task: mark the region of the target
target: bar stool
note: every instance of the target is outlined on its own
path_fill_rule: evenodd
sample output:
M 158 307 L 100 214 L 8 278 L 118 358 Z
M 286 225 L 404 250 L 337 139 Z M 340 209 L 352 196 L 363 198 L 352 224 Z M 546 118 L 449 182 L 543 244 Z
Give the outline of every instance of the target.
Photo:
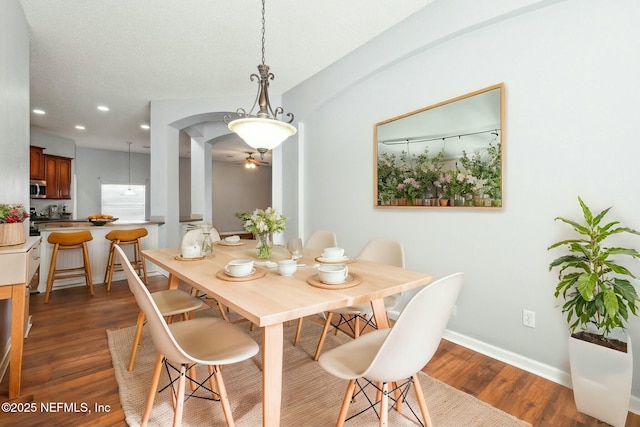
M 148 285 L 148 279 L 146 265 L 141 255 L 142 249 L 141 238 L 146 236 L 149 232 L 144 228 L 135 228 L 137 229 L 119 230 L 113 230 L 106 234 L 105 238 L 111 241 L 105 273 L 104 282 L 107 286 L 107 291 L 110 291 L 114 271 L 123 271 L 122 265 L 116 261 L 115 252 L 115 245 L 122 247 L 126 245 L 133 245 L 133 255 L 134 259 L 129 261 L 138 275 L 143 277 L 145 285 Z
M 94 296 L 89 256 L 86 242 L 93 240 L 91 232 L 85 230 L 76 232 L 52 232 L 47 239 L 49 243 L 54 245 L 49 269 L 45 299 L 45 303 L 48 303 L 54 280 L 84 276 L 91 295 Z M 56 261 L 59 250 L 71 250 L 73 249 L 82 249 L 83 255 L 83 266 L 79 267 L 62 269 L 56 269 Z

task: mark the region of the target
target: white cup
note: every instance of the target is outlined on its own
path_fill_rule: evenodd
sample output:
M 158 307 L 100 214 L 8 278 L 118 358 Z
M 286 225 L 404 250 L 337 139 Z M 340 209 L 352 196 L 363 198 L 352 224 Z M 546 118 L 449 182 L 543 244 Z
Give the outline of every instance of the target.
M 225 271 L 230 275 L 236 277 L 241 277 L 250 275 L 252 273 L 254 265 L 254 261 L 246 259 L 231 260 L 225 267 Z
M 295 260 L 284 260 L 278 262 L 277 270 L 280 275 L 285 276 L 290 276 L 297 271 L 297 264 Z
M 322 265 L 318 267 L 320 281 L 327 284 L 338 284 L 343 283 L 346 279 L 348 275 L 348 267 L 345 265 Z
M 328 247 L 324 249 L 323 254 L 323 258 L 330 260 L 335 259 L 339 259 L 343 258 L 344 254 L 344 250 L 343 248 L 335 247 Z
M 185 258 L 191 258 L 200 257 L 201 255 L 201 250 L 200 246 L 196 245 L 190 245 L 188 246 L 184 246 L 181 248 L 182 252 L 182 257 Z
M 225 238 L 224 241 L 227 243 L 237 243 L 240 241 L 240 237 L 237 235 L 233 235 Z

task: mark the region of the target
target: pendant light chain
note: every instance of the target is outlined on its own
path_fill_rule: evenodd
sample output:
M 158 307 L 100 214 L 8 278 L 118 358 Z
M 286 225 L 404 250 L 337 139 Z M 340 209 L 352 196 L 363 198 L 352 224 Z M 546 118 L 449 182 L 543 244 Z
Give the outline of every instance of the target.
M 265 65 L 265 0 L 262 0 L 262 65 Z

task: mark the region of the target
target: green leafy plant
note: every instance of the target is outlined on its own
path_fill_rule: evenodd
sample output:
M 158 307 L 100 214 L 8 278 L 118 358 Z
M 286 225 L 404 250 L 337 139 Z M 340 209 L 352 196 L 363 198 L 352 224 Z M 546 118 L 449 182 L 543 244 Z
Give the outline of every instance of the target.
M 549 266 L 549 271 L 557 267 L 559 280 L 555 292 L 556 297 L 561 295 L 565 301 L 562 310 L 566 317 L 572 334 L 578 329 L 584 330 L 593 325 L 601 336 L 606 337 L 616 328 L 624 329 L 630 313 L 638 316 L 638 293 L 628 278 L 636 278 L 625 266 L 618 264 L 616 256 L 629 256 L 633 258 L 640 258 L 640 253 L 635 249 L 605 246 L 605 240 L 614 235 L 624 233 L 640 235 L 638 231 L 625 227 L 619 226 L 619 221 L 603 223 L 604 216 L 611 210 L 611 206 L 595 216 L 579 196 L 578 199 L 584 216 L 584 224 L 560 217 L 554 219 L 571 225 L 579 237 L 558 242 L 550 246 L 548 250 L 564 246 L 569 252 L 554 260 Z

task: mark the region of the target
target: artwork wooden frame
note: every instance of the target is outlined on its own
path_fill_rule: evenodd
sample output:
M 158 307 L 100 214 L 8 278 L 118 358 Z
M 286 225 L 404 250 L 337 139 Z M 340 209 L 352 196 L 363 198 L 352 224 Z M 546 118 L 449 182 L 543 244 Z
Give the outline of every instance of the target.
M 504 101 L 505 93 L 504 83 L 500 83 L 374 124 L 374 208 L 467 208 L 498 209 L 503 206 Z

